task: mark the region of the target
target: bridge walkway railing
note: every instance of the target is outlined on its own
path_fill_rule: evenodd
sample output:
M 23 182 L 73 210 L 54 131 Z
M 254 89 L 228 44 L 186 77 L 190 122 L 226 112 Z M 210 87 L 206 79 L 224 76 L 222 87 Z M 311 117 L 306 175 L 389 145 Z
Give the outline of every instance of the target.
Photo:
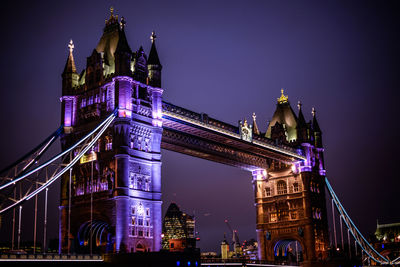
M 299 266 L 299 264 L 295 263 L 285 263 L 283 262 L 279 263 L 263 260 L 242 259 L 238 258 L 237 259 L 233 258 L 228 259 L 214 258 L 202 258 L 201 261 L 201 266 L 205 267 L 210 266 L 210 267 L 225 266 L 240 266 L 244 267 L 249 266 L 249 267 L 254 266 L 266 267 L 285 266 Z
M 62 254 L 1 254 L 0 257 L 0 262 L 5 261 L 103 261 L 103 257 L 100 255 L 93 255 L 81 254 L 77 255 L 71 254 L 72 255 Z

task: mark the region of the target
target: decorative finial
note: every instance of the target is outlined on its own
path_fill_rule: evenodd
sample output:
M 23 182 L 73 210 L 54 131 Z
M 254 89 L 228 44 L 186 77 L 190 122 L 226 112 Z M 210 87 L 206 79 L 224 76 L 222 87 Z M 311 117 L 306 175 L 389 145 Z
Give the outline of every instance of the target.
M 155 31 L 152 31 L 152 33 L 150 37 L 152 43 L 154 43 L 156 38 L 157 38 L 156 33 L 155 35 Z
M 301 101 L 299 101 L 298 100 L 298 102 L 297 106 L 300 111 L 302 106 Z
M 69 50 L 71 54 L 72 54 L 74 47 L 73 40 L 71 39 L 68 45 Z
M 313 116 L 314 118 L 316 114 L 316 111 L 314 107 L 312 108 L 312 112 L 311 112 Z
M 110 9 L 110 16 L 108 20 L 106 18 L 106 25 L 115 24 L 113 23 L 118 23 L 118 15 L 114 16 L 114 7 L 111 6 Z
M 125 29 L 124 28 L 126 24 L 126 21 L 124 17 L 121 17 L 121 19 L 120 23 L 121 29 Z
M 279 104 L 287 103 L 288 102 L 288 98 L 287 94 L 285 97 L 284 92 L 284 88 L 281 89 L 281 94 L 280 98 L 277 99 Z
M 260 132 L 257 125 L 256 120 L 256 115 L 254 111 L 252 115 L 253 121 L 253 132 L 254 134 L 258 134 L 259 136 Z

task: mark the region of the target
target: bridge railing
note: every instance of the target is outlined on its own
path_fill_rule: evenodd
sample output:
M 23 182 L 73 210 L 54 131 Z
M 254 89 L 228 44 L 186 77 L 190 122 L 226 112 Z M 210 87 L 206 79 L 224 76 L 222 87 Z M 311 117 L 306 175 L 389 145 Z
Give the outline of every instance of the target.
M 0 262 L 3 261 L 103 261 L 103 259 L 101 255 L 80 255 L 48 254 L 1 254 L 0 257 Z
M 273 267 L 274 266 L 299 266 L 299 263 L 278 262 L 263 260 L 244 259 L 238 258 L 231 258 L 227 259 L 217 258 L 201 258 L 201 262 L 202 266 L 244 266 L 242 267 L 249 266 L 265 266 L 263 267 L 269 266 Z

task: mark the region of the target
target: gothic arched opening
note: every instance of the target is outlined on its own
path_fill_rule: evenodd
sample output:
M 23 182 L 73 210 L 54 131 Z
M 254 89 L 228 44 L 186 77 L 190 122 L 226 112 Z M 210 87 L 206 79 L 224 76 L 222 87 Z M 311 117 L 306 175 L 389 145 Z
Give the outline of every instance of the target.
M 278 263 L 282 263 L 286 264 L 297 263 L 303 261 L 303 250 L 301 245 L 299 241 L 292 239 L 284 239 L 276 242 L 274 246 L 274 252 L 275 262 Z
M 112 247 L 110 226 L 106 222 L 95 220 L 91 221 L 88 221 L 82 224 L 78 231 L 77 246 L 78 253 L 90 253 L 91 248 L 93 253 L 104 253 L 112 251 Z

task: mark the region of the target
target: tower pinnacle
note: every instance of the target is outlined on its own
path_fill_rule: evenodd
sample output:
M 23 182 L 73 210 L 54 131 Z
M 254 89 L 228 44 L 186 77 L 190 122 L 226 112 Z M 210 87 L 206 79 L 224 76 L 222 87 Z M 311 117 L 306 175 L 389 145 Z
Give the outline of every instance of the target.
M 253 112 L 252 116 L 253 120 L 253 134 L 258 134 L 259 136 L 260 132 L 257 125 L 256 120 L 256 114 Z
M 152 33 L 150 37 L 152 43 L 154 43 L 156 38 L 157 38 L 156 33 L 155 35 L 155 31 L 152 31 Z
M 151 47 L 147 63 L 148 63 L 148 73 L 149 85 L 157 87 L 161 87 L 161 74 L 162 66 L 159 59 L 156 47 L 155 40 L 157 36 L 156 37 L 155 31 L 152 31 L 150 38 L 151 42 Z
M 297 105 L 299 112 L 301 109 L 302 105 L 301 101 L 300 102 L 299 100 Z
M 124 17 L 121 17 L 120 24 L 121 29 L 124 29 L 126 24 L 126 21 Z
M 71 54 L 72 54 L 74 47 L 73 40 L 71 39 L 68 45 L 69 50 Z
M 71 39 L 67 46 L 68 46 L 69 50 L 69 53 L 67 61 L 65 66 L 63 74 L 64 73 L 76 73 L 76 68 L 73 55 L 74 44 L 72 40 L 73 39 Z
M 281 95 L 277 100 L 279 104 L 287 103 L 288 101 L 288 95 L 285 96 L 284 93 L 284 88 L 282 88 L 281 91 Z
M 316 111 L 314 107 L 312 108 L 312 112 L 311 112 L 313 116 L 314 118 L 316 114 Z
M 109 24 L 117 23 L 118 21 L 118 15 L 114 15 L 114 9 L 111 5 L 110 10 L 110 16 L 108 20 L 106 20 L 106 25 L 111 25 Z

